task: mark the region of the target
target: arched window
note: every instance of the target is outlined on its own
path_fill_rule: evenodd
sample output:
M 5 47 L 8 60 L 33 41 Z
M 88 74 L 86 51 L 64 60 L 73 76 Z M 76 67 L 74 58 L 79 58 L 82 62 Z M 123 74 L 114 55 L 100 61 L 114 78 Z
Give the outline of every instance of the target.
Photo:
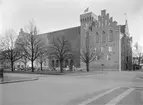
M 71 68 L 74 64 L 72 58 L 70 61 L 70 66 Z
M 80 22 L 82 22 L 82 18 L 81 17 Z
M 56 60 L 56 67 L 59 67 L 59 60 Z
M 65 67 L 69 66 L 68 65 L 68 59 L 66 59 L 65 63 Z
M 102 42 L 103 44 L 106 40 L 106 38 L 105 31 L 102 31 Z
M 98 23 L 100 28 L 100 25 L 101 27 L 100 21 Z
M 89 17 L 87 17 L 87 23 L 89 21 Z
M 107 26 L 107 20 L 105 20 L 105 26 Z
M 52 60 L 52 67 L 54 67 L 54 60 Z
M 96 43 L 99 43 L 99 35 L 97 31 L 96 34 Z
M 113 31 L 111 29 L 109 32 L 108 39 L 110 42 L 113 41 L 114 37 L 113 39 L 114 35 L 113 37 Z

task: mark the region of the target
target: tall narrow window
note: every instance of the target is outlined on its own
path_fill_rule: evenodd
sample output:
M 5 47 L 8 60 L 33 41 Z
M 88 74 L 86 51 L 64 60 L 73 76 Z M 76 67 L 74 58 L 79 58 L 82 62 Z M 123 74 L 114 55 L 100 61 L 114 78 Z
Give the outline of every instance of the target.
M 113 41 L 113 36 L 114 38 L 113 34 L 113 31 L 111 30 L 110 29 L 108 39 L 110 42 Z
M 87 23 L 89 21 L 89 17 L 87 17 Z
M 101 25 L 99 20 L 99 22 L 99 28 Z
M 101 47 L 101 52 L 105 51 L 104 50 L 104 47 Z
M 96 43 L 99 43 L 99 35 L 97 31 L 96 34 Z
M 107 60 L 111 60 L 111 55 L 109 54 L 107 54 Z
M 52 67 L 54 67 L 54 60 L 52 60 Z
M 112 52 L 112 47 L 110 45 L 108 48 L 108 52 Z
M 104 32 L 103 30 L 102 35 L 102 42 L 103 44 L 106 40 L 105 30 Z
M 107 26 L 107 20 L 105 20 L 105 26 Z

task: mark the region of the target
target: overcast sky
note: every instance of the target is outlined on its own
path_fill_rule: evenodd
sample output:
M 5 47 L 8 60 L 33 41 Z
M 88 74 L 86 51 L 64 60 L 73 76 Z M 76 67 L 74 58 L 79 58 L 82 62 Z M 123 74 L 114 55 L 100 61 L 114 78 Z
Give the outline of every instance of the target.
M 125 14 L 126 12 L 128 21 L 130 35 L 133 36 L 133 40 L 134 42 L 138 41 L 142 46 L 143 44 L 143 0 L 4 0 L 0 1 L 0 34 L 2 35 L 3 32 L 7 29 L 11 28 L 15 30 L 17 32 L 26 25 L 28 24 L 29 20 L 35 19 L 34 20 L 41 33 L 49 32 L 62 29 L 77 26 L 81 25 L 80 24 L 79 17 L 88 6 L 89 10 L 93 12 L 97 15 L 99 15 L 102 9 L 106 9 L 110 16 L 113 16 L 113 19 L 117 21 L 119 25 L 120 24 L 125 24 L 125 17 L 124 12 Z

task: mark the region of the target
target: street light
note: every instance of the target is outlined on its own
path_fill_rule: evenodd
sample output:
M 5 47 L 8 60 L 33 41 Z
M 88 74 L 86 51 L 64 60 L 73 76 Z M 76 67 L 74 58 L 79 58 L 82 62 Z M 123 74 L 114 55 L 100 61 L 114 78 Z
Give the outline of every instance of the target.
M 0 76 L 2 82 L 3 80 L 3 64 L 4 63 L 0 62 Z

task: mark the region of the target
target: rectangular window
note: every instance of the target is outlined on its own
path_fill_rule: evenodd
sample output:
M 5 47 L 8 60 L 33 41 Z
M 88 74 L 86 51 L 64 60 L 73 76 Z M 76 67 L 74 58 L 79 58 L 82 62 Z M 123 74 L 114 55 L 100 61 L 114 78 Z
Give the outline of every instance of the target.
M 107 54 L 107 60 L 111 60 L 111 55 L 109 54 Z
M 107 20 L 105 20 L 105 26 L 107 26 Z
M 110 52 L 112 52 L 112 47 L 110 45 L 108 48 L 109 53 Z
M 103 52 L 104 48 L 105 47 L 101 47 L 101 52 Z

